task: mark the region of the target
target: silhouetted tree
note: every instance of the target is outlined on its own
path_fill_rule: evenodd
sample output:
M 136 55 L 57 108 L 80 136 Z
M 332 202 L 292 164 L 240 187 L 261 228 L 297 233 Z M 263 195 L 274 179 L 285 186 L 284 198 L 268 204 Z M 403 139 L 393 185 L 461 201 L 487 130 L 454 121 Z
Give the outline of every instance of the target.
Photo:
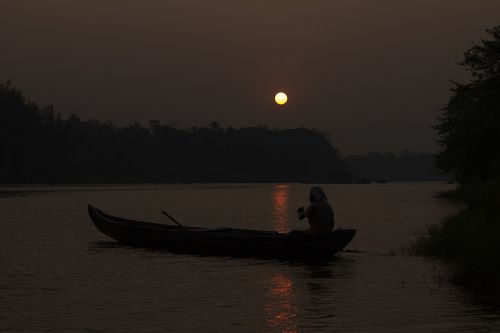
M 500 151 L 499 147 L 500 139 L 500 25 L 486 31 L 491 39 L 483 40 L 464 52 L 464 59 L 460 64 L 471 74 L 471 82 L 464 84 L 453 82 L 452 95 L 448 104 L 444 109 L 441 117 L 437 126 L 442 151 L 437 155 L 437 162 L 440 169 L 445 172 L 453 173 L 458 181 L 462 183 L 477 182 L 484 182 L 496 177 L 500 176 Z

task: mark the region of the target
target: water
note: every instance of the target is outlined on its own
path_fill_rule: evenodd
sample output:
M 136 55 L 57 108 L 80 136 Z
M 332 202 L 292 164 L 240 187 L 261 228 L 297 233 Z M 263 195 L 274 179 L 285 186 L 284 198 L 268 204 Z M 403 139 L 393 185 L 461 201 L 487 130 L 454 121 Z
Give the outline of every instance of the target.
M 461 290 L 447 283 L 448 267 L 439 261 L 407 256 L 398 250 L 427 225 L 438 221 L 458 208 L 446 201 L 432 197 L 436 192 L 451 189 L 452 185 L 436 183 L 390 183 L 366 185 L 324 185 L 336 214 L 336 227 L 355 228 L 359 231 L 348 249 L 332 262 L 320 266 L 273 260 L 243 259 L 181 255 L 120 246 L 97 231 L 87 217 L 86 206 L 89 202 L 112 214 L 161 223 L 171 223 L 159 213 L 164 209 L 185 224 L 210 227 L 225 226 L 254 229 L 285 231 L 306 228 L 305 222 L 296 220 L 295 210 L 306 203 L 309 186 L 299 184 L 199 185 L 1 188 L 0 199 L 0 331 L 25 332 L 43 331 L 128 332 L 168 331 L 173 332 L 392 332 L 500 332 L 500 311 L 473 300 Z

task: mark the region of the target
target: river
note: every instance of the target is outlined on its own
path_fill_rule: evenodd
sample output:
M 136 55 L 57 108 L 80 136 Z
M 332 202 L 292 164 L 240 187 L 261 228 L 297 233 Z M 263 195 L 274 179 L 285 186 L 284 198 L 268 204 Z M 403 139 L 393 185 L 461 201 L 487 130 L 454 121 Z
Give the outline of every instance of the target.
M 434 197 L 437 192 L 453 189 L 453 184 L 419 182 L 355 185 L 323 185 L 336 214 L 336 228 L 357 228 L 357 235 L 346 251 L 330 262 L 316 265 L 272 260 L 193 256 L 121 246 L 99 232 L 89 220 L 85 206 L 90 203 L 114 215 L 161 223 L 172 223 L 159 213 L 164 209 L 183 224 L 210 227 L 224 226 L 285 232 L 306 228 L 306 222 L 296 219 L 296 208 L 307 204 L 309 184 L 223 184 L 32 187 L 0 187 L 0 332 L 158 332 L 417 332 L 500 332 L 500 313 L 498 309 L 473 300 L 467 293 L 447 282 L 449 266 L 441 261 L 407 255 L 401 249 L 428 225 L 438 222 L 459 209 L 448 201 Z

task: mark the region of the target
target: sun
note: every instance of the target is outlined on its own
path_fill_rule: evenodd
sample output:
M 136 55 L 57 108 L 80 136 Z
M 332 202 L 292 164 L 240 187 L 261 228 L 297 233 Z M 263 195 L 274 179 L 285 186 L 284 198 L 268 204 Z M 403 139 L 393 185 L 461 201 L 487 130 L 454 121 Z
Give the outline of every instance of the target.
M 275 102 L 280 105 L 284 105 L 287 101 L 288 99 L 287 95 L 283 92 L 278 92 L 275 96 Z

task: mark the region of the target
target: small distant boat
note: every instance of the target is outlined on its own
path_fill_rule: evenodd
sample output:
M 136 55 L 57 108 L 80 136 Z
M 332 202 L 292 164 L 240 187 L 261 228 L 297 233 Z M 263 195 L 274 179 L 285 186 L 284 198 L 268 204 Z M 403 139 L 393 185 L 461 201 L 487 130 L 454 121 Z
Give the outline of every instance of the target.
M 205 228 L 167 225 L 137 221 L 117 217 L 107 214 L 93 206 L 89 205 L 88 210 L 91 220 L 100 231 L 111 238 L 125 245 L 148 248 L 168 250 L 172 252 L 181 253 L 207 255 L 216 255 L 236 257 L 255 257 L 293 259 L 326 259 L 331 258 L 346 247 L 356 234 L 356 230 L 352 229 L 346 230 L 339 229 L 328 235 L 313 235 L 305 233 L 280 233 L 272 231 L 264 231 L 228 228 Z

